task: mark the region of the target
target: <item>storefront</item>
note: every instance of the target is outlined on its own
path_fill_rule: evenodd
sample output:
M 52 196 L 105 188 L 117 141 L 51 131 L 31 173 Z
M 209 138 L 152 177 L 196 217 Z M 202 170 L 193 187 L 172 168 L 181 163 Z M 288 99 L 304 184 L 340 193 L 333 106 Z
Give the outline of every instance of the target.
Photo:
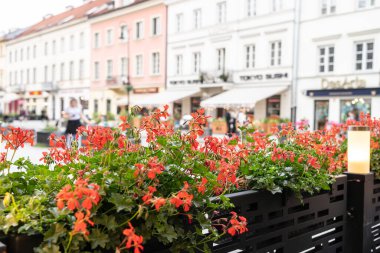
M 360 113 L 369 114 L 373 117 L 380 117 L 380 87 L 376 85 L 377 81 L 375 76 L 347 76 L 343 78 L 323 78 L 311 81 L 305 80 L 300 84 L 306 86 L 316 82 L 320 82 L 320 89 L 314 89 L 304 90 L 298 101 L 298 111 L 301 118 L 297 118 L 300 120 L 304 118 L 309 120 L 311 128 L 316 129 L 322 129 L 330 123 L 341 123 L 345 122 L 349 119 L 359 120 Z

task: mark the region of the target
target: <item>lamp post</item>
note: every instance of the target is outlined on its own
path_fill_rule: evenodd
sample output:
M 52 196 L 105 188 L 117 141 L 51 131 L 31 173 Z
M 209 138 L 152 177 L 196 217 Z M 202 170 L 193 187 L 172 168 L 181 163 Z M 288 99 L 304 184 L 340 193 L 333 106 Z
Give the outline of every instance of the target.
M 131 85 L 129 76 L 130 70 L 129 57 L 130 59 L 130 44 L 129 37 L 130 29 L 128 29 L 128 26 L 125 26 L 127 39 L 125 38 L 125 30 L 123 29 L 121 29 L 120 40 L 125 40 L 125 39 L 129 40 L 127 42 L 127 56 L 126 61 L 127 75 L 122 77 L 122 83 L 127 93 L 127 110 L 129 113 L 130 107 L 130 93 L 133 89 L 132 85 Z
M 348 157 L 348 172 L 358 174 L 366 174 L 370 172 L 370 131 L 369 127 L 363 126 L 350 126 L 348 130 L 347 159 Z

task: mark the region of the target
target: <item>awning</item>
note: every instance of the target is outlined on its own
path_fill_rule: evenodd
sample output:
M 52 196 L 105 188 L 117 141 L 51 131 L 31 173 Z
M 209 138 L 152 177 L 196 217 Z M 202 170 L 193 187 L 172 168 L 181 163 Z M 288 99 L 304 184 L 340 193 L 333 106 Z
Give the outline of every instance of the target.
M 201 102 L 201 106 L 206 108 L 227 107 L 240 107 L 253 108 L 258 101 L 262 100 L 282 92 L 289 88 L 286 86 L 273 86 L 265 87 L 262 86 L 258 87 L 245 87 L 233 88 L 220 94 L 205 100 Z
M 159 93 L 142 95 L 138 97 L 134 98 L 131 96 L 131 105 L 146 106 L 160 106 L 164 105 L 169 104 L 187 97 L 189 97 L 201 91 L 197 88 L 189 89 L 185 88 L 187 89 L 170 89 L 163 91 Z
M 8 103 L 16 100 L 20 98 L 20 96 L 15 93 L 6 93 L 4 96 L 3 101 L 6 103 Z

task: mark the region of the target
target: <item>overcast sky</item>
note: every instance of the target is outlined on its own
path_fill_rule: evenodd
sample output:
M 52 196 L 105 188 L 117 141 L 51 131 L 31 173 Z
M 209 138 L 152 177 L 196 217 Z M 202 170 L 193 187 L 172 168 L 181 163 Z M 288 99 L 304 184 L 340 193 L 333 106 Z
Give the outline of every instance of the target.
M 56 14 L 61 12 L 65 10 L 66 6 L 77 6 L 84 2 L 81 0 L 0 0 L 0 33 L 7 31 L 14 28 L 21 28 L 29 26 L 40 21 L 45 15 L 50 14 Z

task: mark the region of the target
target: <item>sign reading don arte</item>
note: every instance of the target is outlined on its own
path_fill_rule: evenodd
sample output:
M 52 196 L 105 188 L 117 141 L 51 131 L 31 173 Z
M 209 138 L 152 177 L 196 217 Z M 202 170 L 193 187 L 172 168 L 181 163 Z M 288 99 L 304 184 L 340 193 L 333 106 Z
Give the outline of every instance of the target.
M 366 84 L 366 81 L 357 77 L 354 79 L 349 79 L 345 78 L 344 80 L 336 80 L 332 81 L 327 79 L 322 79 L 321 81 L 321 85 L 322 89 L 352 89 L 365 88 Z

